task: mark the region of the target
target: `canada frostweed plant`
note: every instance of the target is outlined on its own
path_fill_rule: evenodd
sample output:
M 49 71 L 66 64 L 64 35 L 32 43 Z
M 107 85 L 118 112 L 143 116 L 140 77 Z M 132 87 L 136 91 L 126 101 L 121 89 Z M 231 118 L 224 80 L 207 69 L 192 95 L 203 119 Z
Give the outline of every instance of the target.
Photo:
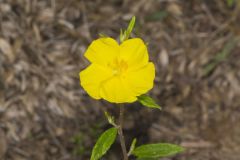
M 84 55 L 91 63 L 87 68 L 80 72 L 80 83 L 81 85 L 89 95 L 95 99 L 103 99 L 109 102 L 118 104 L 120 108 L 119 121 L 117 125 L 113 116 L 106 112 L 105 115 L 110 123 L 113 127 L 105 131 L 98 139 L 92 151 L 91 160 L 98 160 L 108 151 L 115 140 L 118 133 L 123 154 L 123 159 L 128 160 L 129 156 L 133 155 L 140 159 L 143 158 L 159 158 L 173 155 L 183 151 L 182 147 L 172 144 L 165 143 L 149 144 L 135 147 L 136 139 L 134 139 L 128 152 L 125 143 L 122 129 L 124 116 L 124 103 L 130 103 L 138 101 L 145 106 L 151 108 L 156 108 L 160 109 L 160 106 L 155 103 L 153 99 L 146 95 L 145 95 L 153 86 L 155 75 L 155 68 L 153 63 L 149 61 L 149 57 L 147 47 L 141 38 L 129 38 L 135 24 L 135 17 L 133 17 L 129 24 L 128 28 L 125 31 L 121 30 L 120 37 L 120 43 L 110 37 L 104 36 L 92 42 L 88 48 Z

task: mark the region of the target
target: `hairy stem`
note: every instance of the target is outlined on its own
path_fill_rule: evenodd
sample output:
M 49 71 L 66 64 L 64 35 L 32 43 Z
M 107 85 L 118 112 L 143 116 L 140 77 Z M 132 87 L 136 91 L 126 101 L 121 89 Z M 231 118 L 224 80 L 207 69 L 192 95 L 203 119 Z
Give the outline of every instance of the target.
M 124 160 L 128 160 L 127 150 L 126 148 L 125 139 L 124 137 L 122 128 L 123 128 L 124 112 L 124 105 L 122 104 L 118 106 L 120 106 L 119 121 L 119 123 L 118 132 L 121 146 L 123 154 Z

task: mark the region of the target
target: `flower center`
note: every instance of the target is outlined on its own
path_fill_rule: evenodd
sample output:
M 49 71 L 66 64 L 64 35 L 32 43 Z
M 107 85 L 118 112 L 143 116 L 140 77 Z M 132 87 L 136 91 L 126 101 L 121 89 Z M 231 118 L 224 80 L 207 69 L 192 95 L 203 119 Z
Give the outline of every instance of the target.
M 108 64 L 108 66 L 112 69 L 114 77 L 115 76 L 119 76 L 123 74 L 127 69 L 128 67 L 128 63 L 127 65 L 126 61 L 117 59 L 116 58 L 113 62 Z

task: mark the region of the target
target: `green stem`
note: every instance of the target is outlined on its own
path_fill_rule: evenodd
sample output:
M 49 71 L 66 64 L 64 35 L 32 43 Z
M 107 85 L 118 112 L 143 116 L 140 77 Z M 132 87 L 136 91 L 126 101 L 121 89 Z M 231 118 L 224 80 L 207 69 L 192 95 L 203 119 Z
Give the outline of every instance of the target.
M 127 150 L 126 148 L 125 139 L 123 133 L 122 126 L 123 128 L 124 113 L 124 105 L 122 104 L 118 106 L 120 106 L 119 121 L 119 123 L 118 132 L 121 146 L 123 154 L 124 160 L 128 160 Z

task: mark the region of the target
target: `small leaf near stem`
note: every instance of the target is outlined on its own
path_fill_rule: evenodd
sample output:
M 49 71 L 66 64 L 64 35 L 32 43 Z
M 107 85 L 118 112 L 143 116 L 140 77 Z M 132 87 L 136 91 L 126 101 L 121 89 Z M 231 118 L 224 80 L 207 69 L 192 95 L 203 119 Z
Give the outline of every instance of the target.
M 129 23 L 128 27 L 126 31 L 126 35 L 125 39 L 126 41 L 129 37 L 135 25 L 136 18 L 134 15 Z
M 130 36 L 135 25 L 136 18 L 134 15 L 128 25 L 127 30 L 124 30 L 120 29 L 120 41 L 121 43 L 126 40 L 129 39 Z
M 90 160 L 98 160 L 108 151 L 115 140 L 116 138 L 117 132 L 117 128 L 113 127 L 114 128 L 111 128 L 105 131 L 98 139 L 92 151 L 92 154 Z
M 143 94 L 143 95 L 138 96 L 138 101 L 143 105 L 149 108 L 152 108 L 161 109 L 161 108 L 152 98 L 147 95 Z
M 118 127 L 116 123 L 115 122 L 115 118 L 106 111 L 104 113 L 109 123 L 110 124 L 114 126 L 116 129 Z
M 125 33 L 122 28 L 121 30 L 120 28 L 120 42 L 122 43 L 124 41 L 125 37 Z
M 134 138 L 131 144 L 130 149 L 128 153 L 128 156 L 130 156 L 135 148 L 137 140 L 138 139 Z

